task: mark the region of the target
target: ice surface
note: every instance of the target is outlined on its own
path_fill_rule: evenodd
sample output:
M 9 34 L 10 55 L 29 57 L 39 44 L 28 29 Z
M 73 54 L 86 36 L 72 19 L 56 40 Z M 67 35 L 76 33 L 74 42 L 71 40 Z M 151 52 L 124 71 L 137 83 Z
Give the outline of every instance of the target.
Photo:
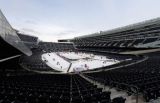
M 47 65 L 56 70 L 61 71 L 65 73 L 68 71 L 68 72 L 81 71 L 85 70 L 89 70 L 102 67 L 112 65 L 116 63 L 121 62 L 119 61 L 114 59 L 110 59 L 105 56 L 99 55 L 97 55 L 85 53 L 77 52 L 79 53 L 71 52 L 55 52 L 51 53 L 46 53 L 42 55 L 42 60 L 46 62 Z M 71 64 L 71 68 L 70 66 Z

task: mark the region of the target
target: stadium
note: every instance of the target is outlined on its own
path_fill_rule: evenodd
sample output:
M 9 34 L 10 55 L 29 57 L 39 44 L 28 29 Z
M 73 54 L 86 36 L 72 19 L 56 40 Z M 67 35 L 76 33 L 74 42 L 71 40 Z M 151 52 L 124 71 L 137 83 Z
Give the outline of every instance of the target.
M 62 39 L 57 42 L 43 42 L 37 37 L 21 33 L 12 27 L 2 12 L 0 10 L 0 103 L 160 103 L 159 96 L 160 98 L 160 47 L 160 18 L 153 19 L 130 25 L 106 31 L 102 31 L 92 34 L 76 37 L 72 39 Z

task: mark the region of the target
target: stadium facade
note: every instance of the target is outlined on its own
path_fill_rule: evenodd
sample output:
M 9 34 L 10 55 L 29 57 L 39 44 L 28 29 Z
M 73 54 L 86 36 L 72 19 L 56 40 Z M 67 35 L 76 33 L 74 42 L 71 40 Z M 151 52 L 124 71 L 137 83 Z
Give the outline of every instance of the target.
M 124 48 L 122 47 L 135 48 L 153 48 L 160 47 L 159 44 L 160 46 L 159 35 L 160 37 L 159 31 L 160 33 L 160 18 L 155 18 L 157 19 L 154 19 L 142 22 L 135 24 L 130 25 L 123 27 L 122 27 L 107 31 L 101 31 L 98 33 L 96 33 L 88 35 L 77 37 L 74 39 L 73 40 L 77 46 L 83 47 L 83 43 L 84 41 L 86 45 L 91 46 L 100 46 L 113 47 L 117 47 Z
M 21 53 L 18 52 L 21 52 L 29 56 L 32 54 L 32 53 L 29 48 L 27 48 L 18 36 L 16 32 L 11 26 L 1 11 L 0 12 L 0 32 L 1 46 L 4 48 L 2 49 L 1 50 L 1 54 L 5 53 L 7 54 L 5 51 L 6 48 L 6 52 L 7 51 L 9 56 L 7 57 L 11 56 L 14 56 L 16 53 L 17 55 Z M 0 57 L 2 58 L 6 58 L 5 55 L 4 57 Z M 10 47 L 10 49 L 8 48 L 6 47 Z M 7 50 L 11 50 L 12 51 L 9 51 Z

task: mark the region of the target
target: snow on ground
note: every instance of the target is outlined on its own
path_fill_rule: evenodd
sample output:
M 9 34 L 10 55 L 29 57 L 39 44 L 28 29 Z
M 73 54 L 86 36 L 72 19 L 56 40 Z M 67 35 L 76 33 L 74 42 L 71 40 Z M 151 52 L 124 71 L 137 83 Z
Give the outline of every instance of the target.
M 55 53 L 47 53 L 42 55 L 42 60 L 46 62 L 47 65 L 56 70 L 61 71 L 65 73 L 68 71 L 68 72 L 81 71 L 85 70 L 89 70 L 102 67 L 112 65 L 116 63 L 120 62 L 120 61 L 112 59 L 110 59 L 105 56 L 90 54 L 78 52 L 79 53 L 71 52 L 59 52 Z

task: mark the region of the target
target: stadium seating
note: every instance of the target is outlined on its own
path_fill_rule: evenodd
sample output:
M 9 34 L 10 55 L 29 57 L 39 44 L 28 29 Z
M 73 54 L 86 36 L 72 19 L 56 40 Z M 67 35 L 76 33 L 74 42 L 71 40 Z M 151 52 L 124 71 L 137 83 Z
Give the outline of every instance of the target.
M 38 48 L 38 44 L 39 40 L 38 42 L 38 37 L 36 37 L 24 34 L 20 33 L 17 33 L 17 34 L 19 37 L 23 42 L 23 44 L 24 42 L 26 46 L 30 48 Z
M 32 71 L 46 71 L 59 72 L 55 70 L 46 65 L 46 64 L 43 60 L 42 62 L 42 57 L 41 56 L 43 53 L 41 49 L 32 49 L 33 55 L 28 57 L 28 56 L 23 55 L 20 59 L 19 61 L 21 65 L 27 69 L 31 70 Z
M 144 56 L 148 56 L 148 59 L 144 61 L 143 62 L 128 66 L 122 67 L 118 69 L 108 71 L 104 72 L 90 73 L 84 75 L 88 76 L 90 78 L 105 84 L 106 85 L 108 85 L 112 87 L 116 87 L 123 90 L 126 90 L 131 93 L 135 92 L 131 90 L 135 87 L 139 90 L 137 91 L 143 93 L 145 99 L 148 101 L 152 99 L 156 99 L 160 96 L 159 91 L 160 91 L 159 86 L 160 68 L 159 70 L 160 64 L 159 65 L 160 57 L 160 53 L 158 52 L 156 53 L 147 54 Z
M 1 77 L 0 87 L 0 99 L 1 103 L 12 103 L 10 102 L 17 103 L 54 103 L 52 102 L 59 103 L 68 103 L 70 102 L 66 100 L 69 100 L 70 90 L 70 76 L 64 75 L 25 75 L 21 76 L 17 76 Z M 58 102 L 61 100 L 63 100 L 63 102 Z M 67 99 L 64 97 L 67 96 Z
M 55 75 L 57 74 L 52 75 L 38 74 L 33 74 L 35 75 L 31 75 L 11 76 L 1 76 L 0 81 L 0 102 L 3 103 L 12 103 L 10 102 L 17 103 L 66 103 L 111 103 L 110 94 L 112 93 L 108 92 L 102 92 L 102 88 L 97 88 L 97 86 L 90 83 L 84 79 L 77 75 L 60 75 L 62 74 Z M 114 98 L 112 103 L 124 103 L 125 100 L 123 101 L 120 100 L 122 99 L 118 99 Z M 119 101 L 121 101 L 121 102 L 117 102 Z
M 153 42 L 157 40 L 157 38 L 150 38 L 146 39 L 143 43 L 143 44 L 148 43 L 149 43 Z
M 26 34 L 18 33 L 17 33 L 21 40 L 25 42 L 29 42 L 36 43 L 38 42 L 38 37 L 30 36 Z
M 97 86 L 90 83 L 79 76 L 78 75 L 74 75 L 76 76 L 73 76 L 72 83 L 72 91 L 71 95 L 72 99 L 71 98 L 71 103 L 99 103 L 97 102 L 104 103 L 109 103 L 111 102 L 110 98 L 110 94 L 112 93 L 108 92 L 102 92 L 102 88 L 97 88 Z
M 84 36 L 76 37 L 75 38 L 71 40 L 75 44 L 76 48 L 80 50 L 95 51 L 103 51 L 117 53 L 127 51 L 132 51 L 133 49 L 136 50 L 139 45 L 141 45 L 141 49 L 146 48 L 143 44 L 146 44 L 155 42 L 159 40 L 159 37 L 160 25 L 158 24 L 158 19 L 156 19 L 155 20 L 151 20 L 141 23 L 128 26 L 107 31 L 101 31 L 98 33 L 96 33 Z M 155 21 L 157 20 L 157 22 L 152 23 Z M 152 47 L 153 48 L 154 48 L 153 44 Z
M 68 43 L 60 43 L 46 42 L 40 42 L 39 44 L 39 48 L 40 48 L 47 52 L 51 52 L 64 51 L 74 51 L 75 49 L 73 45 L 74 44 Z
M 125 103 L 126 99 L 122 96 L 111 99 L 111 91 L 107 91 L 90 82 L 81 76 L 82 75 L 91 80 L 93 80 L 111 88 L 113 87 L 117 89 L 118 91 L 122 90 L 131 95 L 139 95 L 143 94 L 144 99 L 148 102 L 152 100 L 157 100 L 160 96 L 160 52 L 147 53 L 139 54 L 138 55 L 137 51 L 146 50 L 151 50 L 159 48 L 160 44 L 159 42 L 160 38 L 160 18 L 155 19 L 135 24 L 120 28 L 115 29 L 108 31 L 100 31 L 99 33 L 95 33 L 91 35 L 82 36 L 67 40 L 61 40 L 61 42 L 73 42 L 71 43 L 40 42 L 39 43 L 38 37 L 31 36 L 22 34 L 17 32 L 11 26 L 1 11 L 0 12 L 0 79 L 0 103 Z M 81 75 L 75 73 L 61 74 L 57 71 L 50 68 L 42 61 L 41 56 L 43 53 L 58 52 L 63 52 L 66 51 L 75 51 L 96 54 L 106 56 L 106 57 L 121 61 L 115 65 L 111 65 L 107 67 L 97 68 L 95 70 L 91 70 L 83 71 Z M 130 51 L 137 55 L 123 55 L 118 53 L 130 52 Z M 42 71 L 40 75 L 34 71 Z M 48 70 L 50 74 L 43 73 Z

